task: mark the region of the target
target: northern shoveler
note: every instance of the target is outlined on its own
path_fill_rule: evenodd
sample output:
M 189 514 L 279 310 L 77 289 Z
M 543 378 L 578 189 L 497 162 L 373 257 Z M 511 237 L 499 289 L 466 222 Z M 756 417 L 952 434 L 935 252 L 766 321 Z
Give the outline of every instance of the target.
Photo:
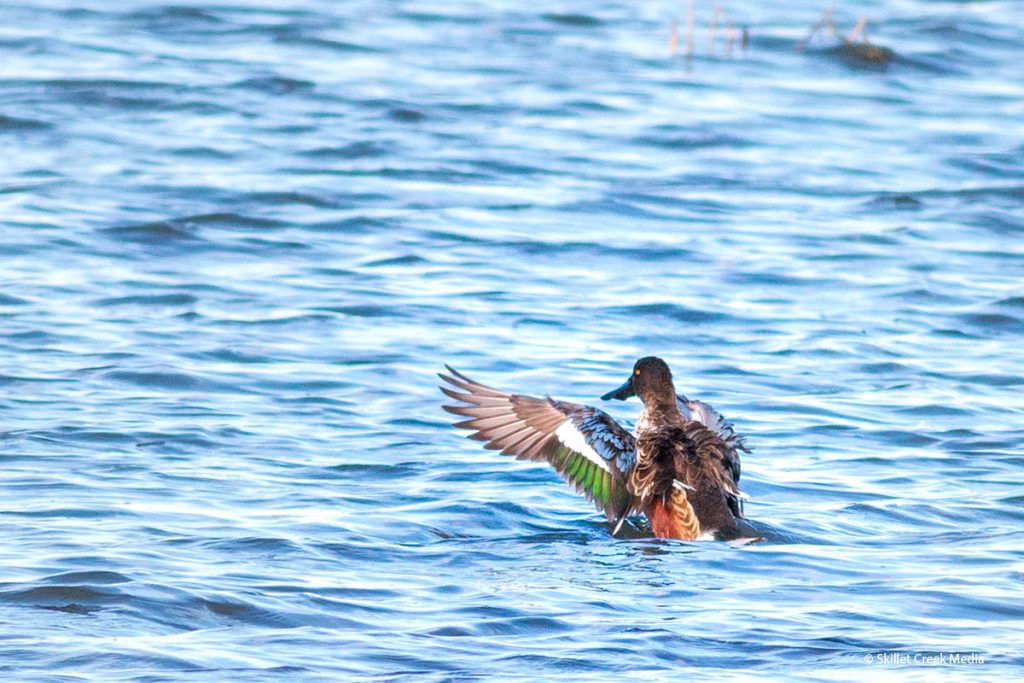
M 669 366 L 658 357 L 638 359 L 628 380 L 621 387 L 602 396 L 602 400 L 641 397 L 643 410 L 632 435 L 601 410 L 569 402 L 507 393 L 479 384 L 446 365 L 450 375 L 439 375 L 448 385 L 440 389 L 460 404 L 443 406 L 448 412 L 470 418 L 454 426 L 475 431 L 470 438 L 486 442 L 486 448 L 529 461 L 546 460 L 572 485 L 606 514 L 615 535 L 629 514 L 644 512 L 656 537 L 690 540 L 738 536 L 737 519 L 742 518 L 739 451 L 750 452 L 731 424 L 708 404 L 676 394 Z

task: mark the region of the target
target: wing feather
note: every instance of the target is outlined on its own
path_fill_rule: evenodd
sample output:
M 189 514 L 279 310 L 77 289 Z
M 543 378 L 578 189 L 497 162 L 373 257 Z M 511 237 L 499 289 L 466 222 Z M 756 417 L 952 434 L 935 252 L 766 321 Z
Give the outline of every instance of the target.
M 626 485 L 626 478 L 636 459 L 634 438 L 608 415 L 594 408 L 572 403 L 503 392 L 474 381 L 446 365 L 448 373 L 438 375 L 447 384 L 440 387 L 444 394 L 459 403 L 443 407 L 448 412 L 468 419 L 456 422 L 455 427 L 471 430 L 470 438 L 485 442 L 485 447 L 526 460 L 547 460 L 573 487 L 595 503 L 611 521 L 617 522 L 632 510 L 635 502 Z
M 549 449 L 552 441 L 557 440 L 552 435 L 546 434 L 542 434 L 535 443 L 524 449 L 520 457 L 532 461 L 545 459 L 544 453 Z
M 733 424 L 727 421 L 724 416 L 708 404 L 701 401 L 689 399 L 681 395 L 677 395 L 677 404 L 684 417 L 701 423 L 720 438 L 727 447 L 723 453 L 723 458 L 732 478 L 733 484 L 738 485 L 742 472 L 740 450 L 750 454 L 751 450 L 747 445 L 744 437 L 736 432 Z M 742 494 L 738 494 L 729 501 L 736 515 L 741 517 L 742 509 Z
M 711 405 L 698 400 L 692 400 L 682 395 L 677 395 L 677 405 L 684 416 L 688 419 L 700 422 L 715 433 L 734 449 L 749 453 L 751 449 L 747 446 L 745 437 L 737 433 L 733 424 L 729 421 Z
M 697 456 L 696 460 L 688 461 L 683 483 L 692 487 L 698 482 L 704 480 L 713 484 L 713 488 L 721 491 L 725 494 L 727 504 L 734 517 L 743 517 L 743 499 L 747 497 L 740 490 L 738 484 L 739 455 L 733 446 L 712 429 L 708 428 L 701 422 L 694 420 L 687 423 L 684 429 L 687 437 Z

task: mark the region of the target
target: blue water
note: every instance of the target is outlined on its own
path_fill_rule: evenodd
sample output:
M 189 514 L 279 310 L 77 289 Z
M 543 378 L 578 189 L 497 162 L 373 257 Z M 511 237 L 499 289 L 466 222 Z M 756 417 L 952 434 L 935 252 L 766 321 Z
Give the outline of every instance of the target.
M 1024 487 L 1024 19 L 1017 2 L 869 2 L 835 12 L 842 31 L 867 13 L 870 38 L 894 53 L 884 64 L 857 59 L 826 34 L 795 50 L 822 8 L 818 2 L 727 2 L 732 22 L 750 26 L 750 46 L 726 54 L 725 19 L 709 52 L 709 3 L 699 2 L 693 59 L 668 54 L 669 21 L 684 19 L 683 2 L 239 2 L 176 6 L 147 2 L 0 2 L 0 675 L 6 680 L 661 680 L 748 677 L 803 680 L 1010 680 L 1024 668 Z M 590 403 L 622 382 L 637 356 L 655 353 L 670 361 L 680 390 L 722 409 L 756 450 L 743 459 L 747 512 L 767 540 L 745 546 L 611 537 L 605 520 L 545 467 L 488 453 L 449 425 L 435 375 L 445 362 L 500 388 Z M 984 664 L 938 665 L 877 661 L 880 654 L 978 653 Z M 616 418 L 635 419 L 638 404 L 607 405 Z

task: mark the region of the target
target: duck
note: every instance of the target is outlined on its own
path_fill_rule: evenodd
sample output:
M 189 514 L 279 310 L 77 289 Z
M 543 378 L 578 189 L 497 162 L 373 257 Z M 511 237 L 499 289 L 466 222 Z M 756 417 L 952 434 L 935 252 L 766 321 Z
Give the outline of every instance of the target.
M 725 418 L 707 403 L 689 399 L 676 391 L 671 370 L 663 359 L 650 355 L 637 360 L 628 379 L 620 387 L 601 396 L 602 400 L 639 398 L 644 405 L 632 433 L 606 413 L 593 407 L 560 400 L 505 392 L 477 382 L 447 365 L 440 391 L 457 403 L 442 406 L 447 412 L 467 419 L 454 423 L 455 427 L 473 431 L 468 438 L 484 442 L 484 447 L 521 460 L 548 462 L 565 480 L 606 515 L 612 537 L 617 535 L 628 516 L 644 514 L 655 537 L 688 541 L 738 538 L 745 496 L 738 487 L 741 473 L 740 452 L 750 453 L 746 441 Z

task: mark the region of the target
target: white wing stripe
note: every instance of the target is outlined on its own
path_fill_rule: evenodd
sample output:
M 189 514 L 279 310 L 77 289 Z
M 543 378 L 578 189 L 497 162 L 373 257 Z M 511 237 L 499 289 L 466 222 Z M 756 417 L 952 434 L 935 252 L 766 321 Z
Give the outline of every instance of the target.
M 607 461 L 598 454 L 586 441 L 585 437 L 576 427 L 571 419 L 568 419 L 559 426 L 555 433 L 556 436 L 563 445 L 579 453 L 606 471 L 611 473 L 610 467 Z

